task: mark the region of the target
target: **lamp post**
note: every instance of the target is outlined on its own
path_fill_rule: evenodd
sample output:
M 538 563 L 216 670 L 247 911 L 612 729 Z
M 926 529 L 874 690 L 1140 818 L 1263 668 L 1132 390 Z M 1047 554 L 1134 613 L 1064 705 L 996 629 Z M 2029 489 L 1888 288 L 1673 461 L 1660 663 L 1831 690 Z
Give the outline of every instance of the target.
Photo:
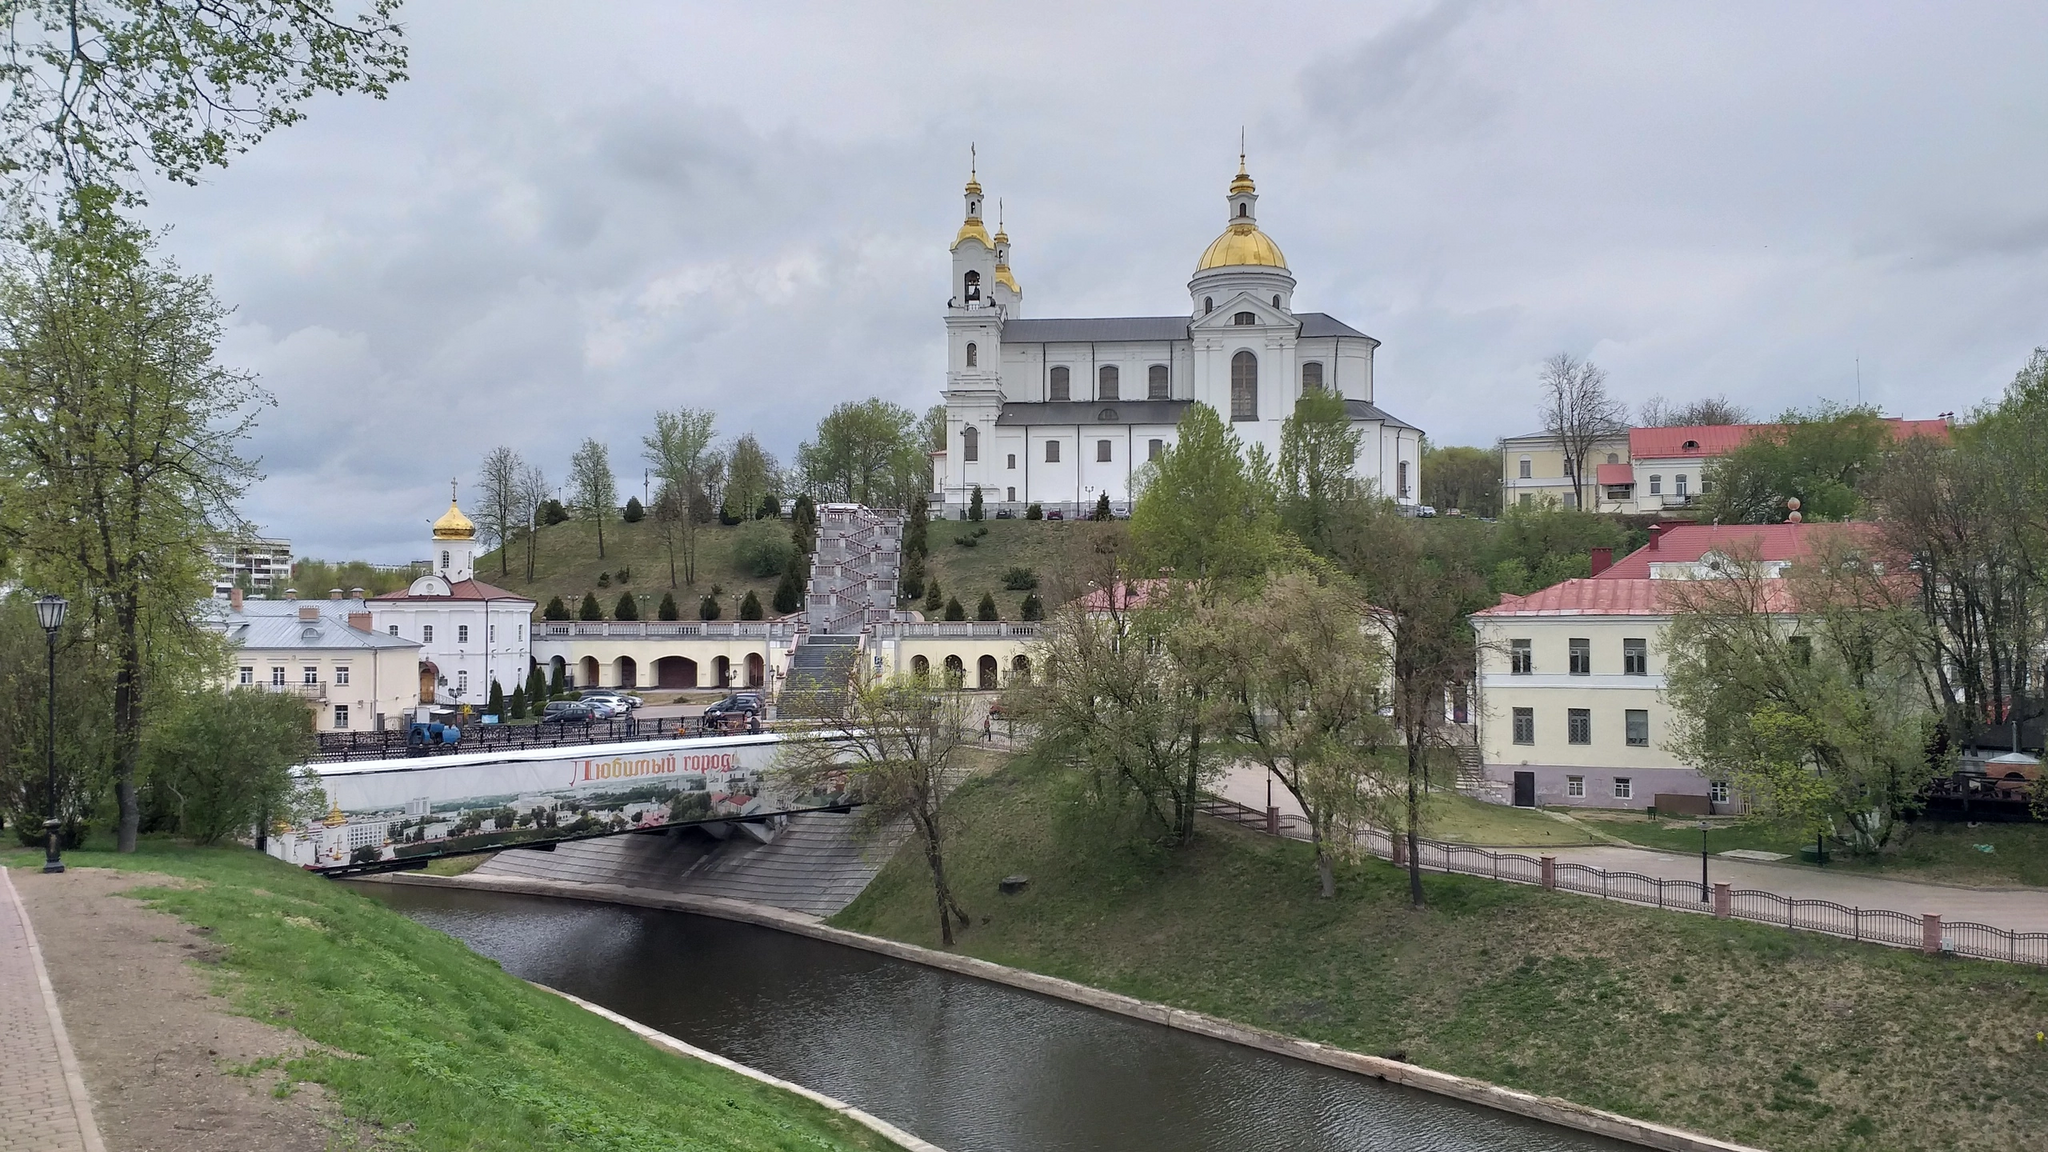
M 56 678 L 55 661 L 57 638 L 68 608 L 68 602 L 60 596 L 46 594 L 35 602 L 39 622 L 46 632 L 48 651 L 48 804 L 45 824 L 46 838 L 46 859 L 42 872 L 47 873 L 61 873 L 66 870 L 60 856 L 55 745 Z
M 1710 825 L 1707 820 L 1702 819 L 1697 823 L 1702 833 L 1702 877 L 1701 886 L 1703 903 L 1709 902 L 1708 871 L 1708 843 L 1707 836 Z

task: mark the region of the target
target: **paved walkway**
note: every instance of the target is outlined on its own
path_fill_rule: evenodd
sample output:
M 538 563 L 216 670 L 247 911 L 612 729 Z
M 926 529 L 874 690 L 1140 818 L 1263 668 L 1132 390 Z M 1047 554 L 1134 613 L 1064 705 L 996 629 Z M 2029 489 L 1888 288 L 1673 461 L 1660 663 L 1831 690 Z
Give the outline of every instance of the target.
M 1771 892 L 1789 898 L 1826 900 L 1851 907 L 1893 910 L 1911 915 L 1938 914 L 1946 922 L 1973 922 L 2020 932 L 2048 932 L 2048 889 L 1977 888 L 1929 883 L 1861 873 L 1734 859 L 1717 855 L 1709 860 L 1709 882 Z M 1538 856 L 1548 854 L 1560 861 L 1675 880 L 1699 880 L 1699 856 L 1631 846 L 1542 847 L 1510 846 L 1492 850 Z M 1266 807 L 1265 772 L 1256 768 L 1233 769 L 1216 788 L 1217 795 L 1261 811 Z M 1283 818 L 1302 814 L 1291 795 L 1276 785 L 1271 795 Z
M 0 1142 L 21 1152 L 104 1152 L 77 1062 L 61 1021 L 55 996 L 24 909 L 6 869 L 0 867 Z

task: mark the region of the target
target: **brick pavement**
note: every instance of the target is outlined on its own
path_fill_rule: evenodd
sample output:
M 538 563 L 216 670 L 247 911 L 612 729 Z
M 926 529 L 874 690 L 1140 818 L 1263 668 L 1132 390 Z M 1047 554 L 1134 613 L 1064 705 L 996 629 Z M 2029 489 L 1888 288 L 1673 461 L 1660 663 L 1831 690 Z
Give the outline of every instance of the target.
M 64 1031 L 54 993 L 21 902 L 6 869 L 0 867 L 0 1142 L 18 1152 L 104 1152 L 75 1055 Z

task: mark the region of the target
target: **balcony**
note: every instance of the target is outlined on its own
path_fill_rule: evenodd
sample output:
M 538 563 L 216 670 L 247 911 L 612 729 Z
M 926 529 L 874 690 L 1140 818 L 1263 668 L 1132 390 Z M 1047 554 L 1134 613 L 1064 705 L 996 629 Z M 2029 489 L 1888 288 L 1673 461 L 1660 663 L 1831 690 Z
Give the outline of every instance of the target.
M 326 685 L 321 683 L 307 684 L 285 684 L 265 683 L 256 686 L 267 692 L 279 694 L 294 695 L 306 700 L 323 701 L 327 698 Z

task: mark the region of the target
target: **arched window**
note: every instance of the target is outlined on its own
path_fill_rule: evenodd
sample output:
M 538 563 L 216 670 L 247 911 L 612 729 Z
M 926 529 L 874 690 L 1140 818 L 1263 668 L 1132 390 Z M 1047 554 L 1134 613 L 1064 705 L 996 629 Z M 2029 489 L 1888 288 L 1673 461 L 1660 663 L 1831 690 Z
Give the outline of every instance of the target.
M 1258 319 L 1255 313 L 1244 311 L 1233 314 L 1232 323 L 1237 326 L 1252 326 L 1257 324 Z
M 1113 401 L 1119 399 L 1119 369 L 1113 365 L 1102 365 L 1098 372 L 1098 401 Z
M 1068 401 L 1070 397 L 1070 369 L 1064 365 L 1051 368 L 1049 375 L 1049 401 Z
M 948 686 L 958 688 L 963 684 L 965 675 L 964 664 L 959 655 L 947 655 L 944 660 L 945 679 Z
M 1272 304 L 1276 309 L 1281 307 L 1281 297 L 1277 294 L 1272 297 Z
M 1014 681 L 1029 684 L 1031 675 L 1031 664 L 1028 656 L 1020 654 L 1012 658 L 1011 674 Z
M 451 563 L 450 552 L 444 550 L 441 554 L 441 567 L 445 570 L 449 568 Z
M 928 678 L 930 669 L 928 657 L 922 655 L 913 656 L 911 663 L 912 675 L 920 680 Z
M 1148 370 L 1148 398 L 1155 400 L 1168 399 L 1170 394 L 1170 375 L 1167 365 L 1152 365 Z
M 1209 297 L 1205 297 L 1203 303 L 1204 315 L 1213 312 L 1214 307 L 1213 298 Z
M 964 277 L 964 300 L 969 301 L 978 301 L 980 297 L 980 273 L 975 270 L 969 270 Z
M 1614 453 L 1608 453 L 1606 457 L 1606 464 L 1615 464 L 1619 463 L 1618 454 Z
M 978 348 L 975 343 L 969 342 L 966 346 L 966 366 L 972 368 L 978 366 Z
M 1231 362 L 1231 420 L 1236 421 L 1254 421 L 1258 419 L 1258 367 L 1256 358 L 1252 352 L 1247 350 L 1236 353 Z
M 1302 391 L 1306 393 L 1312 391 L 1320 391 L 1323 387 L 1323 365 L 1319 362 L 1307 362 L 1302 365 L 1301 372 Z
M 978 429 L 972 425 L 964 426 L 961 433 L 962 453 L 963 461 L 968 462 L 978 461 Z
M 1237 216 L 1241 218 L 1248 218 L 1248 206 L 1241 203 L 1238 206 Z

